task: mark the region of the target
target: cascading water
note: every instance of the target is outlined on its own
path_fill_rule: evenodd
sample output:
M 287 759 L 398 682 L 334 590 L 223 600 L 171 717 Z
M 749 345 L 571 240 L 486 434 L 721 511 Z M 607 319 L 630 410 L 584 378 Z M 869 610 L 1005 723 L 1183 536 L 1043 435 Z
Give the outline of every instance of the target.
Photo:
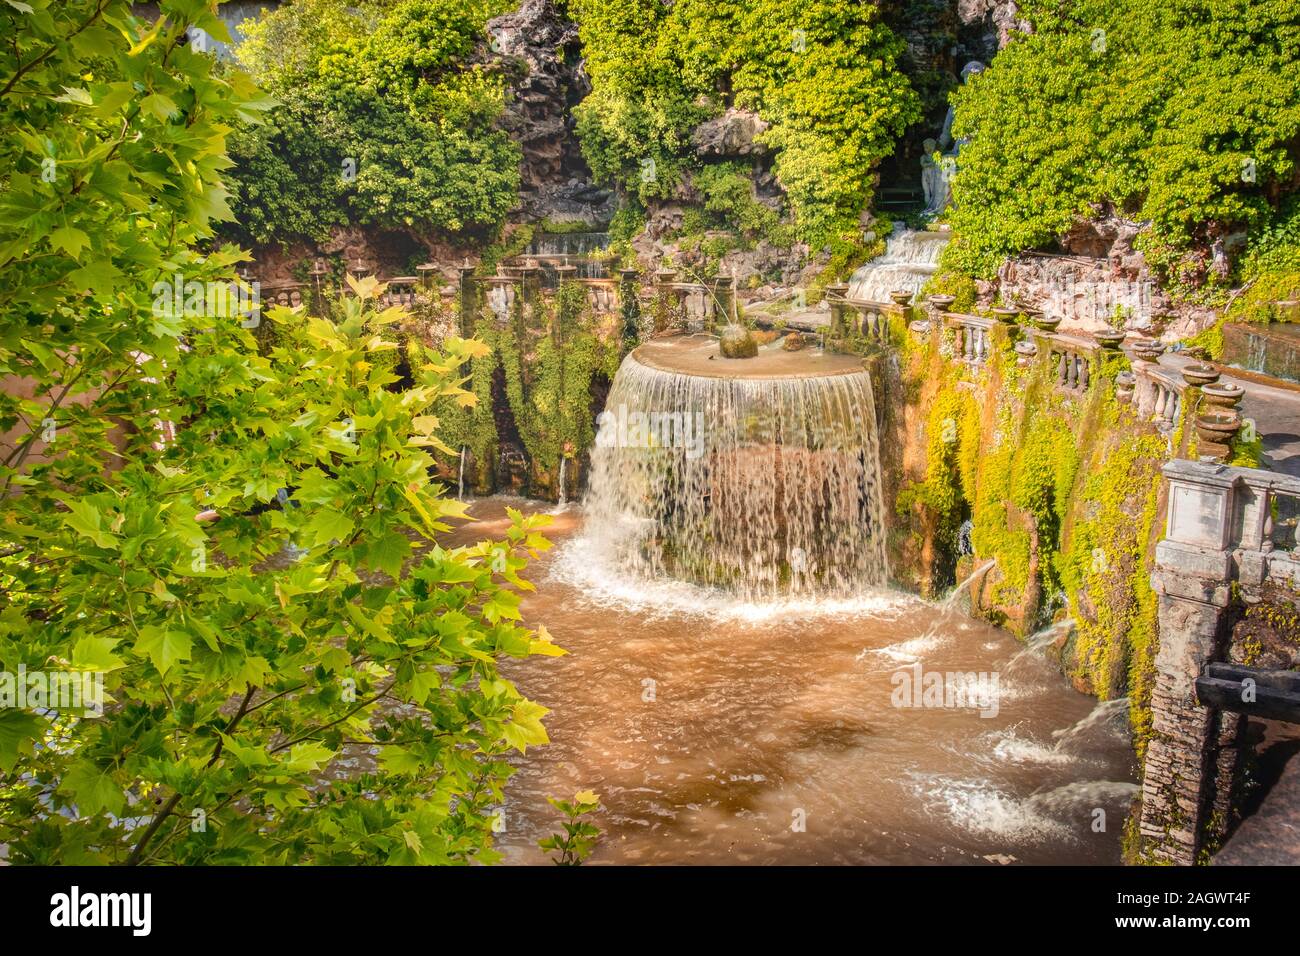
M 891 302 L 890 293 L 896 291 L 906 291 L 915 295 L 936 271 L 939 256 L 949 237 L 946 232 L 918 230 L 898 230 L 888 239 L 884 255 L 858 268 L 850 279 L 848 296 L 854 299 L 884 303 Z
M 558 478 L 558 487 L 557 504 L 562 507 L 567 506 L 567 457 L 561 457 Z
M 460 453 L 457 499 L 463 500 L 465 487 L 465 468 L 467 452 L 467 446 L 462 446 Z
M 612 384 L 592 458 L 584 533 L 599 559 L 641 579 L 676 579 L 723 590 L 745 601 L 762 602 L 782 597 L 846 598 L 885 584 L 887 568 L 874 406 L 869 373 L 854 358 L 766 349 L 755 359 L 715 359 L 716 343 L 706 336 L 651 342 L 626 357 Z

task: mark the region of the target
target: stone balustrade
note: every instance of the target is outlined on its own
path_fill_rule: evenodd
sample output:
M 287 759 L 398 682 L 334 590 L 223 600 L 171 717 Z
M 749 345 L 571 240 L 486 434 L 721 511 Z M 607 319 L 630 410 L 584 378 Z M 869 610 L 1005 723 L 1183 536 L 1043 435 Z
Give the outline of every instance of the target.
M 890 317 L 896 315 L 907 319 L 908 308 L 891 302 L 887 303 L 852 298 L 828 292 L 826 298 L 831 311 L 831 340 L 842 341 L 859 339 L 886 345 L 889 341 Z
M 1139 361 L 1132 364 L 1136 382 L 1133 400 L 1138 413 L 1143 419 L 1154 422 L 1159 430 L 1166 434 L 1173 429 L 1180 419 L 1185 395 L 1188 385 L 1177 373 L 1158 364 Z
M 384 280 L 386 288 L 379 300 L 382 307 L 388 307 L 396 305 L 407 306 L 413 305 L 422 280 L 415 276 L 402 276 Z
M 1044 357 L 1049 369 L 1055 372 L 1055 387 L 1065 392 L 1080 395 L 1088 390 L 1101 353 L 1101 347 L 1092 342 L 1065 335 L 1034 330 L 1032 335 L 1040 356 Z
M 942 314 L 943 325 L 953 332 L 954 357 L 973 367 L 981 367 L 986 364 L 992 348 L 991 330 L 997 322 L 990 318 L 968 314 L 947 312 Z
M 1158 544 L 1152 583 L 1159 600 L 1159 640 L 1152 704 L 1154 734 L 1145 758 L 1140 829 L 1145 852 L 1158 861 L 1187 865 L 1197 862 L 1205 845 L 1214 846 L 1226 832 L 1242 738 L 1242 715 L 1201 704 L 1196 685 L 1211 663 L 1224 661 L 1232 652 L 1230 633 L 1234 602 L 1259 600 L 1269 587 L 1300 595 L 1300 555 L 1297 551 L 1295 519 L 1300 501 L 1300 479 L 1274 472 L 1176 459 L 1163 466 L 1168 488 L 1165 538 Z
M 619 299 L 618 280 L 611 278 L 602 278 L 598 279 L 581 279 L 577 280 L 585 289 L 588 306 L 595 314 L 604 314 L 616 311 L 619 305 Z
M 259 292 L 263 306 L 275 306 L 296 307 L 302 305 L 304 301 L 305 284 L 298 282 L 265 283 L 259 286 Z

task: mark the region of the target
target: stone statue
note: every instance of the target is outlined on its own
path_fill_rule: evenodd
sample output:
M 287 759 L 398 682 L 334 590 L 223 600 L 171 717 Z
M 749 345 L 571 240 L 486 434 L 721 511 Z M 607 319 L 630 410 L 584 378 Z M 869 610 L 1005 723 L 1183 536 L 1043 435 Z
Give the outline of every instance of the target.
M 956 159 L 965 140 L 953 140 L 952 129 L 955 117 L 955 107 L 949 106 L 938 142 L 927 140 L 926 145 L 929 164 L 934 167 L 933 173 L 928 170 L 926 157 L 922 159 L 922 183 L 927 202 L 926 215 L 937 216 L 952 202 L 951 189 L 951 180 L 957 169 Z M 964 84 L 972 76 L 983 72 L 988 68 L 980 61 L 970 61 L 961 70 L 961 80 Z M 936 146 L 944 152 L 937 164 L 931 154 Z M 931 188 L 926 188 L 926 175 L 930 172 Z
M 942 212 L 947 190 L 946 177 L 934 155 L 938 148 L 936 139 L 928 138 L 923 142 L 923 153 L 921 159 L 921 180 L 925 203 L 925 215 L 937 215 Z

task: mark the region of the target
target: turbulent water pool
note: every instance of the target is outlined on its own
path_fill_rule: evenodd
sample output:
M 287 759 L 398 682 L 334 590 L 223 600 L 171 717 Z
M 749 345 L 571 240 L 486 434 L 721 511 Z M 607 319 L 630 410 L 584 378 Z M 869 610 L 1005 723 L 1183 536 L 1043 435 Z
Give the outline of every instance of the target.
M 569 656 L 525 660 L 505 668 L 524 693 L 553 710 L 546 722 L 552 743 L 516 758 L 498 843 L 511 863 L 544 863 L 535 841 L 559 827 L 546 798 L 594 788 L 605 806 L 595 820 L 604 832 L 592 863 L 738 864 L 1118 863 L 1123 822 L 1137 785 L 1123 701 L 1100 705 L 1076 691 L 1041 656 L 1002 631 L 907 595 L 887 591 L 837 603 L 745 605 L 680 583 L 622 580 L 602 565 L 583 537 L 580 508 L 559 512 L 548 534 L 558 546 L 531 569 L 538 591 L 523 602 L 528 625 L 545 624 Z M 997 675 L 997 708 L 896 706 L 919 673 Z M 463 542 L 503 535 L 507 502 L 487 498 L 472 505 L 475 520 L 457 532 Z

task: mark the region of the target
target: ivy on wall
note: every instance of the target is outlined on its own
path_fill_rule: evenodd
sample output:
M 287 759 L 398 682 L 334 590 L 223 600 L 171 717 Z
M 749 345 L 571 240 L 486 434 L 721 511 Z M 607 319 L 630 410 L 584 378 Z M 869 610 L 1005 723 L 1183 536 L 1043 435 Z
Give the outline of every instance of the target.
M 595 441 L 590 389 L 599 375 L 612 379 L 622 357 L 617 327 L 589 310 L 583 286 L 565 281 L 553 296 L 518 296 L 504 322 L 485 306 L 477 321 L 474 336 L 491 350 L 471 364 L 470 388 L 478 398 L 474 408 L 445 407 L 447 443 L 454 448 L 467 447 L 475 460 L 475 472 L 466 479 L 477 492 L 492 491 L 493 467 L 499 455 L 501 440 L 493 413 L 494 403 L 504 398 L 529 460 L 534 493 L 555 494 L 561 458 L 580 459 Z M 504 396 L 495 395 L 493 385 L 498 369 L 504 382 Z
M 1160 467 L 1183 441 L 1183 422 L 1166 438 L 1138 419 L 1135 408 L 1114 398 L 1114 380 L 1128 360 L 1109 352 L 1094 362 L 1092 385 L 1082 397 L 1055 388 L 1056 369 L 1041 360 L 1028 369 L 1017 367 L 1006 329 L 994 328 L 990 361 L 978 371 L 957 360 L 942 339 L 902 353 L 902 390 L 924 423 L 924 464 L 897 496 L 899 517 L 914 535 L 930 536 L 931 547 L 918 550 L 941 568 L 956 565 L 960 524 L 971 521 L 969 570 L 992 559 L 996 568 L 976 584 L 975 610 L 1024 637 L 1054 619 L 1072 618 L 1075 634 L 1062 651 L 1062 668 L 1078 688 L 1107 700 L 1128 694 L 1136 745 L 1141 754 L 1151 733 L 1150 705 L 1156 646 L 1156 601 L 1148 580 L 1158 533 Z

